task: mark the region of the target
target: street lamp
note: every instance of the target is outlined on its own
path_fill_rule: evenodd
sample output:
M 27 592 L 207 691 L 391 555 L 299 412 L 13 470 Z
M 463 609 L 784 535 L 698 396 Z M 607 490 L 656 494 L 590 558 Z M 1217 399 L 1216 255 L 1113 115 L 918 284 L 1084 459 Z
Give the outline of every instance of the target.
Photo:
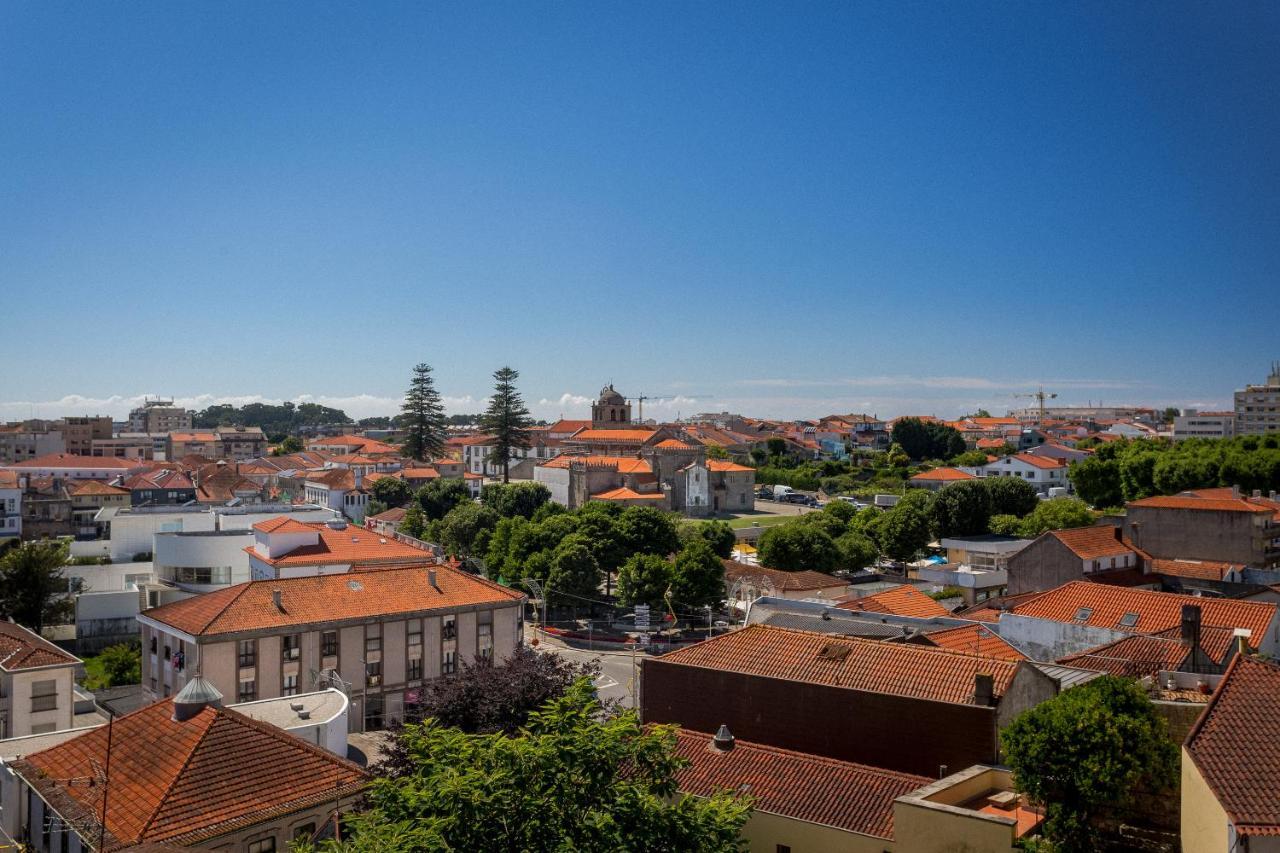
M 527 577 L 520 581 L 533 592 L 542 601 L 542 615 L 540 623 L 540 627 L 545 631 L 546 624 L 547 604 L 547 593 L 550 588 L 550 583 L 545 588 L 538 580 Z

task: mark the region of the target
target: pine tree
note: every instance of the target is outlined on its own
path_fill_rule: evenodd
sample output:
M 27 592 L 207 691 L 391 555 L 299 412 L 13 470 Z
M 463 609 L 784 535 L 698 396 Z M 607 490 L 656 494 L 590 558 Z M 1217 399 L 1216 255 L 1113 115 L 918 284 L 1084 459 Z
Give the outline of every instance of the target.
M 445 448 L 446 429 L 444 412 L 440 395 L 435 389 L 430 366 L 421 362 L 414 369 L 410 387 L 402 408 L 404 425 L 408 433 L 402 448 L 405 455 L 416 460 L 424 460 L 440 456 Z
M 503 483 L 509 482 L 509 467 L 513 451 L 517 449 L 527 449 L 530 445 L 529 429 L 533 422 L 520 394 L 514 384 L 519 375 L 513 368 L 504 367 L 494 373 L 495 389 L 487 410 L 480 418 L 481 429 L 494 439 L 495 445 L 489 457 L 489 462 L 501 466 Z

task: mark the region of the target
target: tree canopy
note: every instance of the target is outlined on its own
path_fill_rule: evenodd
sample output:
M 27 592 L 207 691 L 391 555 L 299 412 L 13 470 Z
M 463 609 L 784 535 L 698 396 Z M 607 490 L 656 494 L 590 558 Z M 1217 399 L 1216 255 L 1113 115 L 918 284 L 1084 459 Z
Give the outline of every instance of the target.
M 791 522 L 768 528 L 761 534 L 758 544 L 760 562 L 764 566 L 783 571 L 799 571 L 810 570 L 828 573 L 839 566 L 841 558 L 840 551 L 831 535 L 815 524 Z
M 678 525 L 678 534 L 682 547 L 695 539 L 700 539 L 710 545 L 714 553 L 721 558 L 727 559 L 732 556 L 733 550 L 736 544 L 736 537 L 732 528 L 726 522 L 717 520 L 707 521 L 699 521 L 685 520 Z
M 37 633 L 47 624 L 58 624 L 70 618 L 73 605 L 69 596 L 69 582 L 63 570 L 68 558 L 68 547 L 59 541 L 29 541 L 9 550 L 0 560 L 0 617 L 7 617 Z
M 534 423 L 515 384 L 520 374 L 508 365 L 494 372 L 495 388 L 487 409 L 480 419 L 481 430 L 493 438 L 494 444 L 488 461 L 501 467 L 503 483 L 508 483 L 510 463 L 514 453 L 530 446 L 530 428 Z
M 471 500 L 465 481 L 453 478 L 438 478 L 429 481 L 419 489 L 415 495 L 416 501 L 429 522 L 442 518 L 455 507 Z
M 1103 807 L 1124 806 L 1140 786 L 1157 793 L 1175 786 L 1179 752 L 1169 738 L 1164 722 L 1141 687 L 1133 681 L 1106 675 L 1066 691 L 1018 716 L 1001 734 L 1002 745 L 1019 789 L 1046 808 L 1045 835 L 1064 853 L 1099 849 L 1091 820 Z
M 676 774 L 683 762 L 676 753 L 674 729 L 662 726 L 644 728 L 633 712 L 603 717 L 589 680 L 583 678 L 531 716 L 519 734 L 469 734 L 431 719 L 405 727 L 400 735 L 406 763 L 402 775 L 377 779 L 367 793 L 368 810 L 345 820 L 350 834 L 344 842 L 324 842 L 320 849 L 332 853 L 381 853 L 385 851 L 512 850 L 547 853 L 643 850 L 653 853 L 719 853 L 741 849 L 739 833 L 750 812 L 750 803 L 726 792 L 709 798 L 677 797 Z
M 900 419 L 895 422 L 891 432 L 892 442 L 898 445 L 912 460 L 937 459 L 950 459 L 964 452 L 966 448 L 961 434 L 954 428 L 936 421 L 923 421 L 919 418 L 909 417 Z
M 401 450 L 410 459 L 423 460 L 435 458 L 443 453 L 447 436 L 443 404 L 439 393 L 435 388 L 431 367 L 423 362 L 415 366 L 409 389 L 402 407 L 402 425 L 406 432 L 406 437 Z
M 290 401 L 286 401 L 279 405 L 263 403 L 250 403 L 240 407 L 228 404 L 216 404 L 194 413 L 192 420 L 193 429 L 211 429 L 221 426 L 237 426 L 258 427 L 273 441 L 278 441 L 302 431 L 305 427 L 350 424 L 351 420 L 343 411 L 313 403 L 296 404 Z
M 672 572 L 672 598 L 676 605 L 687 610 L 709 606 L 717 607 L 726 597 L 723 562 L 713 551 L 707 542 L 696 539 L 687 543 L 674 560 Z
M 532 518 L 535 512 L 552 498 L 550 491 L 544 484 L 529 481 L 512 484 L 486 484 L 481 491 L 481 502 L 495 511 L 502 517 L 520 516 L 527 519 Z
M 405 481 L 395 477 L 381 477 L 372 484 L 371 491 L 373 498 L 387 507 L 402 507 L 408 504 L 413 498 L 413 488 Z

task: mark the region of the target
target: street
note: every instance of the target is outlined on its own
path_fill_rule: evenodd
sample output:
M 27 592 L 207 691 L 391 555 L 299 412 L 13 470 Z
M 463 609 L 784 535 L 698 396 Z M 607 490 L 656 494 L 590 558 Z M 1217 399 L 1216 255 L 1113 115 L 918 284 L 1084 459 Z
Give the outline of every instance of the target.
M 634 707 L 634 682 L 638 679 L 641 662 L 646 655 L 638 650 L 634 655 L 634 678 L 633 673 L 633 655 L 629 652 L 579 650 L 568 647 L 556 640 L 540 637 L 536 649 L 542 653 L 556 654 L 567 660 L 577 663 L 596 661 L 600 664 L 601 674 L 596 680 L 596 688 L 601 699 L 618 699 L 624 707 Z

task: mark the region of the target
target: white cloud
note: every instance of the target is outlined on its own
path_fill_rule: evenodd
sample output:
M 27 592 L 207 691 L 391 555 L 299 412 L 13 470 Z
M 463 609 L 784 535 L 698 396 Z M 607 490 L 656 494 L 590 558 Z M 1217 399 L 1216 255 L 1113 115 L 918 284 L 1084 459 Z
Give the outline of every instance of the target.
M 944 390 L 1020 390 L 1033 389 L 1043 384 L 1050 392 L 1054 388 L 1091 389 L 1121 389 L 1138 387 L 1138 383 L 1126 380 L 1106 379 L 994 380 L 982 377 L 950 376 L 919 376 L 901 375 L 834 378 L 827 380 L 801 379 L 771 377 L 739 380 L 731 384 L 736 386 L 770 388 L 918 388 Z

